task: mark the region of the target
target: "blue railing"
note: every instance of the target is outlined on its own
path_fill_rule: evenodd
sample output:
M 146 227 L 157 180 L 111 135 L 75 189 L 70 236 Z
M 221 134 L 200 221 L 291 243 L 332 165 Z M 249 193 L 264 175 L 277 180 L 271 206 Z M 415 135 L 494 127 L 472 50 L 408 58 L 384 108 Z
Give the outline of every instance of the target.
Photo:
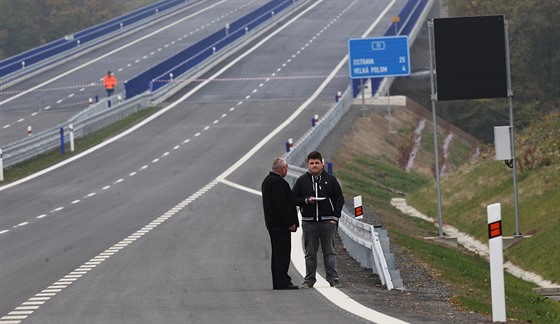
M 0 62 L 0 78 L 24 68 L 62 53 L 78 46 L 115 31 L 175 6 L 187 0 L 163 0 L 156 3 L 118 17 L 98 25 L 88 28 L 73 35 L 73 37 L 60 39 L 17 55 L 4 60 Z
M 229 29 L 223 28 L 164 61 L 150 68 L 125 82 L 125 95 L 127 99 L 138 95 L 149 90 L 154 91 L 164 86 L 169 83 L 171 74 L 176 78 L 188 71 L 215 53 L 221 50 L 234 41 L 246 34 L 245 29 L 252 30 L 275 14 L 280 12 L 296 1 L 292 0 L 273 0 L 259 8 L 230 24 Z

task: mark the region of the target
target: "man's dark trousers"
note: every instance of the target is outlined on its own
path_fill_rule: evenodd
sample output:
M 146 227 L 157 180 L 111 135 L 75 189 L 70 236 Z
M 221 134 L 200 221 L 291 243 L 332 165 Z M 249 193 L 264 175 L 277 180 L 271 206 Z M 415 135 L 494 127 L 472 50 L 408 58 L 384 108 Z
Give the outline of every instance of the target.
M 289 264 L 290 266 L 291 248 L 291 231 L 281 231 L 269 230 L 269 234 L 270 236 L 272 249 L 271 266 L 273 281 L 273 289 L 281 289 L 291 284 L 291 278 L 288 274 Z

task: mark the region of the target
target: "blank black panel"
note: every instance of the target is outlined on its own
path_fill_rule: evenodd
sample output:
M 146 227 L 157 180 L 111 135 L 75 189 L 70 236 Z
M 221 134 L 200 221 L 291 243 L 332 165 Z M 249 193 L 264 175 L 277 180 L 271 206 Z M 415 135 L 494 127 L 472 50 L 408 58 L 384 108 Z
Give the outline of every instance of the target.
M 434 30 L 437 91 L 437 97 L 438 101 L 468 99 L 495 98 L 507 98 L 507 80 L 506 53 L 504 15 L 484 16 L 434 19 Z

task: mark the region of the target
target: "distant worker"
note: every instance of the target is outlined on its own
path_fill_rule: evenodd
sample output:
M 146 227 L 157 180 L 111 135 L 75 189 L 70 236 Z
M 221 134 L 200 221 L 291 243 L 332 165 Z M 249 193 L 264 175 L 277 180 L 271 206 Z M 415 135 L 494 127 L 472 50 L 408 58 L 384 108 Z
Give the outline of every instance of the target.
M 115 76 L 113 75 L 111 71 L 108 71 L 105 77 L 104 76 L 103 84 L 105 87 L 107 92 L 107 96 L 109 97 L 113 95 L 115 88 L 117 85 L 117 80 Z

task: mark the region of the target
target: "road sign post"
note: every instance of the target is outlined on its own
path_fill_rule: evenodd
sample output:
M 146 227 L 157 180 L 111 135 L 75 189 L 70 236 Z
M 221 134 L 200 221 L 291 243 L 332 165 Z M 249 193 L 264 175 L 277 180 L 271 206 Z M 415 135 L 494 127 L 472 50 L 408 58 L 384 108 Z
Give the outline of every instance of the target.
M 355 79 L 395 76 L 406 76 L 410 74 L 409 45 L 407 36 L 398 36 L 394 37 L 365 38 L 357 39 L 348 39 L 350 78 Z
M 348 42 L 350 79 L 360 79 L 360 89 L 362 92 L 362 111 L 365 110 L 363 79 L 371 78 L 397 76 L 405 76 L 410 75 L 409 43 L 407 36 L 396 36 L 392 37 L 365 38 L 355 39 L 349 39 Z M 389 120 L 390 123 L 390 102 L 388 102 Z

